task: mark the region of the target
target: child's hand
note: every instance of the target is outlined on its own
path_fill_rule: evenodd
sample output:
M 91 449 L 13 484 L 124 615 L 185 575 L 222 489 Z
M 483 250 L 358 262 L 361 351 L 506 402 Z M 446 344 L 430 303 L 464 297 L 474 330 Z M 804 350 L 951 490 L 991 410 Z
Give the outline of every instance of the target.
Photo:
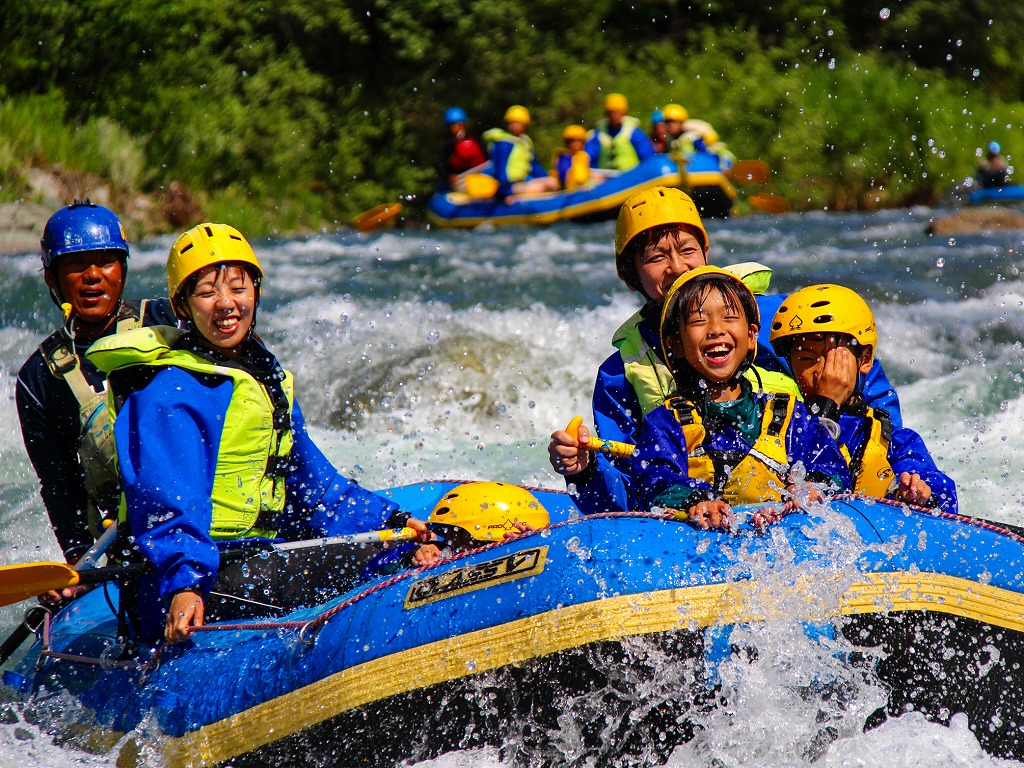
M 858 361 L 851 351 L 843 345 L 830 350 L 827 354 L 820 373 L 815 384 L 815 394 L 827 397 L 841 406 L 851 397 L 856 388 L 858 369 Z
M 430 565 L 438 561 L 441 557 L 441 552 L 436 544 L 431 543 L 420 546 L 413 554 L 412 561 L 415 567 L 422 567 Z
M 427 527 L 426 523 L 418 519 L 410 517 L 406 523 L 405 526 L 413 529 L 416 533 L 416 542 L 424 543 L 436 540 L 436 535 L 431 532 Z
M 568 476 L 578 474 L 587 468 L 589 461 L 589 453 L 586 447 L 589 440 L 589 430 L 584 426 L 580 426 L 578 431 L 579 439 L 574 438 L 566 430 L 559 430 L 552 433 L 548 448 L 549 454 L 549 460 L 554 471 L 561 475 Z
M 724 500 L 716 499 L 717 500 L 699 502 L 688 509 L 688 522 L 701 530 L 718 530 L 727 531 L 731 530 L 733 519 L 732 508 Z
M 788 514 L 793 511 L 788 504 L 778 507 L 767 507 L 754 511 L 748 518 L 750 524 L 757 532 L 762 533 L 770 526 L 780 521 Z
M 912 474 L 908 472 L 903 472 L 900 476 L 898 488 L 896 494 L 897 500 L 921 506 L 926 505 L 930 498 L 931 492 L 929 485 L 922 479 L 919 474 Z
M 791 485 L 786 488 L 789 498 L 783 506 L 787 513 L 800 510 L 803 511 L 806 504 L 814 504 L 823 502 L 826 498 L 820 489 L 812 485 Z

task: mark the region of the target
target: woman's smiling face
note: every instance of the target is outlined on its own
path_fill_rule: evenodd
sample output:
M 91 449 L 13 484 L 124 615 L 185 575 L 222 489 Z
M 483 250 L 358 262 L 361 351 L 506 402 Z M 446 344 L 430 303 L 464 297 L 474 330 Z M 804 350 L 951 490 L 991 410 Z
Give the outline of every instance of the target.
M 197 331 L 211 344 L 226 353 L 235 350 L 248 335 L 253 323 L 256 301 L 256 289 L 251 276 L 247 270 L 236 264 L 220 264 L 207 267 L 200 271 L 195 287 L 186 299 Z

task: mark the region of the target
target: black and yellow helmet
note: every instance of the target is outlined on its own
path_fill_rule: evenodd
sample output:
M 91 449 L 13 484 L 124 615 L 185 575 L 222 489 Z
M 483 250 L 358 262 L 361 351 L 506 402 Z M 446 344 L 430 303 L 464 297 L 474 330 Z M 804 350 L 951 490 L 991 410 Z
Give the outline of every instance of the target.
M 849 288 L 833 284 L 820 284 L 807 287 L 795 292 L 785 299 L 776 312 L 770 331 L 770 340 L 777 354 L 784 358 L 788 357 L 794 338 L 799 335 L 821 333 L 844 334 L 852 337 L 862 346 L 870 348 L 873 355 L 877 340 L 877 331 L 873 312 L 861 296 Z
M 427 520 L 428 527 L 448 542 L 460 548 L 466 548 L 502 540 L 506 532 L 517 532 L 513 522 L 524 523 L 534 528 L 541 528 L 550 524 L 550 517 L 548 512 L 532 493 L 518 486 L 499 482 L 471 482 L 456 487 L 443 496 L 434 508 Z

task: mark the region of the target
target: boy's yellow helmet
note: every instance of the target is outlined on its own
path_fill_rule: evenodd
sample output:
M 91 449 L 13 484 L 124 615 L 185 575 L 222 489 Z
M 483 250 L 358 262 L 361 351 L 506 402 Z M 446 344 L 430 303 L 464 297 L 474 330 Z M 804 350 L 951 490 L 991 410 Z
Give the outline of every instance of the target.
M 539 529 L 550 524 L 550 515 L 532 493 L 518 486 L 497 482 L 471 482 L 456 487 L 443 496 L 434 508 L 427 520 L 427 525 L 447 539 L 463 539 L 463 545 L 500 541 L 506 532 L 517 532 L 512 522 L 521 522 Z
M 628 245 L 637 235 L 659 226 L 673 224 L 687 225 L 695 229 L 706 258 L 708 249 L 708 236 L 695 204 L 687 194 L 676 188 L 660 187 L 650 187 L 635 194 L 624 203 L 620 209 L 616 223 L 615 240 L 616 268 L 620 279 L 635 290 L 639 290 L 639 283 L 632 257 L 624 253 Z
M 682 106 L 676 103 L 669 103 L 662 110 L 665 121 L 670 121 L 685 122 L 689 117 L 687 110 Z
M 682 287 L 692 280 L 707 275 L 719 275 L 725 277 L 741 286 L 741 290 L 752 294 L 750 289 L 737 274 L 716 266 L 707 265 L 698 267 L 687 272 L 677 278 L 665 296 L 659 326 L 659 336 L 663 333 L 666 319 L 670 313 L 673 304 L 678 293 Z M 759 315 L 749 319 L 751 323 L 759 324 Z M 756 308 L 756 299 L 754 305 Z
M 519 122 L 525 125 L 529 125 L 531 121 L 531 117 L 529 111 L 524 106 L 518 105 L 513 105 L 508 108 L 504 115 L 504 119 L 505 123 Z
M 587 137 L 587 131 L 582 125 L 569 125 L 564 130 L 562 136 L 563 140 L 579 140 L 586 141 Z
M 186 317 L 186 313 L 177 294 L 187 279 L 196 272 L 208 266 L 224 262 L 238 262 L 250 265 L 256 271 L 253 275 L 258 302 L 260 290 L 260 282 L 264 273 L 252 248 L 239 231 L 226 224 L 204 223 L 194 227 L 179 236 L 171 247 L 166 266 L 169 297 L 176 315 Z
M 770 329 L 770 340 L 777 353 L 785 358 L 796 336 L 817 333 L 833 333 L 851 335 L 860 345 L 868 347 L 873 351 L 877 343 L 877 332 L 873 312 L 861 296 L 849 288 L 832 284 L 821 284 L 804 288 L 788 296 L 777 310 Z
M 677 278 L 667 293 L 663 305 L 659 325 L 659 336 L 662 341 L 662 346 L 666 353 L 666 362 L 678 380 L 679 371 L 668 351 L 669 347 L 665 340 L 666 334 L 666 325 L 671 317 L 678 314 L 676 307 L 680 290 L 691 281 L 705 276 L 714 275 L 724 277 L 736 284 L 737 291 L 747 319 L 750 324 L 760 325 L 759 308 L 753 293 L 740 277 L 734 273 L 716 266 L 706 265 L 690 270 Z M 747 355 L 734 376 L 738 376 L 753 364 L 757 348 L 755 335 L 754 347 Z
M 629 107 L 627 98 L 623 94 L 617 93 L 609 93 L 606 97 L 604 104 L 604 110 L 624 113 L 628 112 Z

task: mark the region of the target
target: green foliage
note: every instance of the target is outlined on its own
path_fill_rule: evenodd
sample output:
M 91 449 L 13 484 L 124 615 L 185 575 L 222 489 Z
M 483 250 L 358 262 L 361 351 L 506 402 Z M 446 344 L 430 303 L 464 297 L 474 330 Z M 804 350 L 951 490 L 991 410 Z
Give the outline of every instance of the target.
M 0 1 L 0 181 L 5 196 L 25 192 L 24 167 L 48 162 L 111 179 L 122 189 L 159 189 L 178 179 L 196 191 L 209 216 L 235 221 L 252 234 L 336 226 L 378 203 L 399 198 L 425 200 L 435 183 L 436 148 L 445 136 L 439 114 L 452 103 L 466 108 L 477 132 L 497 124 L 508 104 L 523 103 L 534 115 L 531 133 L 544 161 L 567 123 L 590 124 L 599 117 L 605 92 L 624 92 L 638 118 L 672 100 L 714 124 L 738 156 L 766 159 L 776 171 L 773 188 L 803 207 L 868 207 L 931 200 L 974 169 L 975 149 L 994 137 L 1008 153 L 1022 152 L 1024 61 L 1017 50 L 1024 27 L 1024 6 L 995 0 L 892 0 L 886 10 L 846 0 L 727 1 L 595 0 L 585 12 L 568 14 L 562 0 L 357 0 L 345 4 L 295 0 L 256 4 L 243 0 L 53 0 L 33 7 Z

